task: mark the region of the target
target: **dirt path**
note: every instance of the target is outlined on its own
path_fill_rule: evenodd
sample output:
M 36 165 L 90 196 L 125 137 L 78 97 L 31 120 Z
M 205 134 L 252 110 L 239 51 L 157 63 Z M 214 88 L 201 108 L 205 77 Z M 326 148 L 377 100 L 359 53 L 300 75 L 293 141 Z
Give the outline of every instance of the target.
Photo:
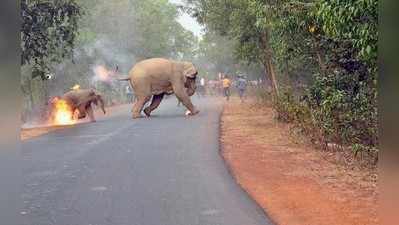
M 276 122 L 273 118 L 272 109 L 267 107 L 258 107 L 247 104 L 241 105 L 236 99 L 226 104 L 222 118 L 222 153 L 238 183 L 259 203 L 277 224 L 290 225 L 330 225 L 334 224 L 345 225 L 363 225 L 378 224 L 377 213 L 376 171 L 348 169 L 331 162 L 325 159 L 330 153 L 320 151 L 306 145 L 298 143 L 299 141 L 290 134 L 289 125 Z
M 73 126 L 74 125 L 70 125 L 68 126 L 50 126 L 31 128 L 25 128 L 21 129 L 20 135 L 20 139 L 22 140 L 26 140 L 31 138 L 40 136 L 55 130 L 62 129 Z

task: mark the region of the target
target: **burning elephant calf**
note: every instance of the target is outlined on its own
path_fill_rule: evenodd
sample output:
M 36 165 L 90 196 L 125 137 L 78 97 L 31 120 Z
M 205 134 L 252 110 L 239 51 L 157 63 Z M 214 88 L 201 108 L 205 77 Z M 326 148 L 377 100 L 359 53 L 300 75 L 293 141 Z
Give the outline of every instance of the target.
M 51 112 L 50 116 L 49 123 L 53 125 L 71 125 L 75 123 L 76 122 L 73 117 L 73 113 L 72 108 L 66 101 L 58 97 L 56 97 L 51 100 Z
M 128 77 L 117 79 L 122 80 L 129 81 L 135 92 L 137 99 L 133 107 L 133 118 L 140 118 L 144 105 L 152 98 L 151 105 L 144 109 L 144 113 L 149 117 L 154 110 L 159 106 L 165 94 L 168 95 L 175 94 L 176 96 L 189 111 L 188 111 L 187 115 L 195 115 L 199 113 L 192 103 L 190 97 L 195 93 L 196 87 L 195 81 L 198 73 L 197 70 L 191 62 L 182 62 L 158 58 L 153 58 L 142 61 L 136 64 L 131 70 Z
M 60 97 L 55 97 L 52 102 L 53 106 L 52 115 L 52 123 L 59 125 L 66 125 L 75 123 L 76 119 L 83 119 L 88 115 L 91 122 L 95 122 L 94 111 L 93 113 L 92 104 L 98 105 L 99 104 L 105 115 L 106 112 L 104 106 L 104 102 L 101 95 L 96 93 L 93 89 L 76 89 L 66 93 Z

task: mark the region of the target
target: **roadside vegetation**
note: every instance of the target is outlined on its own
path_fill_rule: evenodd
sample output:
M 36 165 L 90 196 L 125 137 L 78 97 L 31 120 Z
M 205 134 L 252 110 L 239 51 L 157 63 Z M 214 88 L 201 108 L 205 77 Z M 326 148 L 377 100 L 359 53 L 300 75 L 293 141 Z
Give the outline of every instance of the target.
M 329 0 L 311 0 L 307 1 L 285 0 L 280 1 L 240 0 L 186 0 L 187 5 L 186 9 L 202 24 L 206 26 L 205 35 L 219 35 L 229 40 L 233 46 L 234 58 L 242 63 L 261 66 L 271 87 L 270 98 L 266 91 L 256 91 L 262 99 L 272 99 L 274 109 L 279 120 L 292 123 L 315 144 L 324 148 L 332 148 L 344 151 L 352 151 L 353 156 L 367 160 L 370 165 L 375 165 L 378 159 L 378 130 L 377 89 L 378 69 L 377 65 L 378 17 L 378 0 L 353 0 L 349 1 Z M 222 51 L 224 46 L 215 46 Z

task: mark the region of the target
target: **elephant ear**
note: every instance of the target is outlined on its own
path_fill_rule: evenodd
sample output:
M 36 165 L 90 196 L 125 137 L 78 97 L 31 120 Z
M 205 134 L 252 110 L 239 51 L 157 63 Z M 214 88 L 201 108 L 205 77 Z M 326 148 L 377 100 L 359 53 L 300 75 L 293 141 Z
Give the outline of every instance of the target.
M 198 73 L 197 69 L 195 67 L 192 63 L 185 63 L 184 68 L 184 69 L 183 73 L 185 77 L 194 79 Z

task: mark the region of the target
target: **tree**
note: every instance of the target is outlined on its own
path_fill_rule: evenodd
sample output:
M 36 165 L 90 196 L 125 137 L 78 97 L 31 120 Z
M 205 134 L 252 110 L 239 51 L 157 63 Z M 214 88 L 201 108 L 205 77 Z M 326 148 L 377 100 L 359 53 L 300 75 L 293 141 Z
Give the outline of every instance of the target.
M 48 72 L 48 68 L 47 61 L 54 62 L 58 62 L 71 53 L 74 45 L 74 41 L 77 34 L 77 22 L 81 13 L 80 9 L 74 0 L 60 0 L 54 1 L 32 0 L 21 0 L 21 17 L 22 21 L 21 32 L 21 46 L 22 50 L 21 59 L 21 65 L 32 64 L 34 68 L 32 78 L 39 76 L 43 79 L 46 79 L 45 72 Z
M 86 0 L 78 0 L 87 11 L 88 15 L 83 18 L 81 22 L 79 40 L 84 44 L 88 44 L 102 39 L 106 39 L 113 44 L 115 49 L 127 51 L 131 55 L 138 59 L 154 57 L 181 57 L 181 54 L 187 53 L 191 51 L 197 41 L 192 33 L 181 26 L 177 21 L 179 13 L 177 7 L 166 0 L 124 0 L 112 1 L 102 0 L 98 1 Z
M 197 51 L 198 58 L 197 60 L 201 62 L 202 66 L 200 67 L 205 67 L 207 70 L 212 72 L 214 77 L 218 72 L 231 73 L 235 66 L 238 62 L 235 60 L 233 51 L 234 51 L 233 47 L 234 43 L 232 41 L 213 32 L 207 32 L 202 38 L 199 44 L 198 53 Z

